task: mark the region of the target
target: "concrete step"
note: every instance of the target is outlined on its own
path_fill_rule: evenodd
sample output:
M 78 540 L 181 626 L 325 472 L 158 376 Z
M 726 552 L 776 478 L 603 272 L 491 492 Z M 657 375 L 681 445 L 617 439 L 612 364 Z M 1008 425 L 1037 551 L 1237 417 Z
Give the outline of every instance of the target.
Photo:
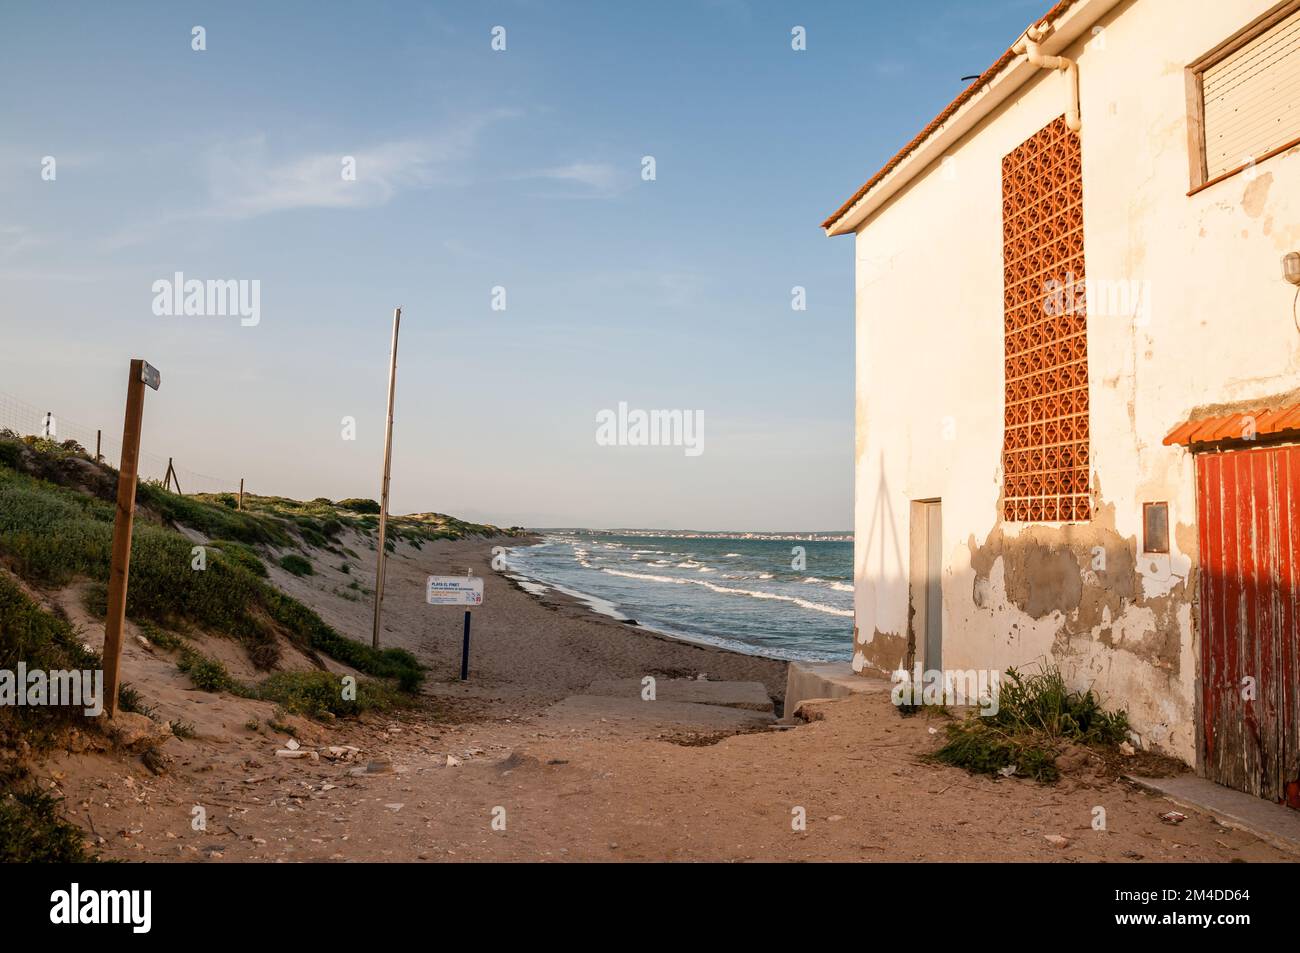
M 655 678 L 655 696 L 658 701 L 681 702 L 711 705 L 768 713 L 774 712 L 774 705 L 763 683 L 753 682 Z M 643 687 L 640 677 L 596 681 L 586 687 L 583 694 L 626 698 L 641 699 Z
M 595 730 L 599 733 L 630 731 L 639 734 L 649 734 L 666 729 L 686 729 L 715 732 L 738 732 L 767 726 L 776 722 L 773 714 L 724 706 L 665 700 L 643 701 L 639 695 L 633 697 L 601 695 L 579 695 L 566 698 L 547 709 L 543 717 L 543 723 L 552 728 L 576 727 Z
M 892 683 L 880 677 L 867 677 L 854 672 L 850 662 L 815 663 L 811 662 L 792 662 L 788 664 L 785 700 L 785 720 L 790 720 L 802 702 L 817 699 L 837 699 L 860 693 L 890 692 Z

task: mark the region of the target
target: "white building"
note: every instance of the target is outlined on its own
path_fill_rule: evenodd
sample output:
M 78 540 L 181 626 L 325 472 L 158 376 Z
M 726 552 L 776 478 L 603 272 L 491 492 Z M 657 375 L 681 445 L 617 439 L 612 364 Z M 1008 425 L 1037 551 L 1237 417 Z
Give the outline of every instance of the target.
M 1185 760 L 1221 783 L 1300 806 L 1300 331 L 1283 256 L 1300 251 L 1300 0 L 1062 0 L 823 224 L 828 235 L 855 235 L 857 359 L 855 672 L 879 674 L 918 662 L 926 669 L 1002 669 L 1045 661 L 1059 666 L 1076 688 L 1094 687 L 1109 706 L 1125 707 L 1143 740 Z

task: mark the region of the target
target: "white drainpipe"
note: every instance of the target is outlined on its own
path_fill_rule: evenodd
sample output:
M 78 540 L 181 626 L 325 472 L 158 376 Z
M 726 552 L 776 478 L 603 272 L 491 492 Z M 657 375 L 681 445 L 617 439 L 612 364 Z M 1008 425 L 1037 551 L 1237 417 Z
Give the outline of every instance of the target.
M 1066 124 L 1071 131 L 1078 132 L 1081 128 L 1077 62 L 1062 56 L 1044 56 L 1039 51 L 1039 42 L 1045 38 L 1051 29 L 1045 23 L 1029 28 L 1013 48 L 1013 51 L 1026 56 L 1028 62 L 1040 68 L 1053 69 L 1065 72 L 1070 89 L 1070 105 L 1066 114 Z

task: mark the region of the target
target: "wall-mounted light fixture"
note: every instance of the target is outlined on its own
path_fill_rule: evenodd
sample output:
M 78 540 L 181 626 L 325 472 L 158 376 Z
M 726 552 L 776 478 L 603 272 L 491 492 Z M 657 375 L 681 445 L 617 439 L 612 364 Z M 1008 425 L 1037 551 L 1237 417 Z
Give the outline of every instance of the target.
M 1283 268 L 1283 275 L 1286 281 L 1294 285 L 1300 286 L 1300 252 L 1292 252 L 1283 256 L 1282 262 Z

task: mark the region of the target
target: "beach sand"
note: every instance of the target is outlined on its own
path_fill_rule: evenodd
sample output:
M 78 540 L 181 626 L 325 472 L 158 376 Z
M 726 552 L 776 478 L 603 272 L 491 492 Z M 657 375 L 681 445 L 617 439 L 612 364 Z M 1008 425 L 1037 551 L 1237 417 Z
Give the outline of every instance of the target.
M 1157 819 L 1169 803 L 1103 776 L 1083 774 L 1046 788 L 1024 780 L 993 780 L 921 760 L 940 743 L 943 721 L 922 715 L 903 719 L 884 693 L 806 706 L 811 720 L 792 727 L 776 725 L 766 703 L 779 707 L 786 663 L 682 643 L 599 615 L 561 594 L 537 598 L 489 567 L 493 548 L 520 540 L 488 539 L 401 548 L 388 564 L 383 643 L 410 649 L 430 666 L 425 709 L 323 724 L 283 718 L 305 750 L 350 744 L 360 751 L 339 760 L 276 757 L 288 740 L 270 704 L 188 689 L 170 661 L 128 639 L 124 676 L 159 706 L 159 717 L 191 720 L 199 736 L 166 742 L 167 768 L 159 775 L 117 753 L 91 751 L 54 756 L 39 771 L 106 858 L 162 861 L 565 860 L 971 860 L 992 861 L 1285 860 L 1294 858 L 1197 813 L 1175 828 Z M 315 576 L 297 578 L 272 567 L 274 581 L 355 638 L 370 638 L 372 603 L 346 587 L 355 578 L 369 588 L 374 572 L 329 569 L 321 556 Z M 424 604 L 425 575 L 463 573 L 467 567 L 485 578 L 485 603 L 474 611 L 470 680 L 459 681 L 462 610 Z M 700 677 L 755 683 L 722 706 L 695 704 Z M 638 687 L 649 674 L 662 691 L 654 703 L 642 701 Z M 373 565 L 373 552 L 355 539 L 348 544 Z M 1105 830 L 1092 827 L 1098 806 L 1106 810 Z M 204 809 L 204 828 L 194 829 L 195 807 Z

